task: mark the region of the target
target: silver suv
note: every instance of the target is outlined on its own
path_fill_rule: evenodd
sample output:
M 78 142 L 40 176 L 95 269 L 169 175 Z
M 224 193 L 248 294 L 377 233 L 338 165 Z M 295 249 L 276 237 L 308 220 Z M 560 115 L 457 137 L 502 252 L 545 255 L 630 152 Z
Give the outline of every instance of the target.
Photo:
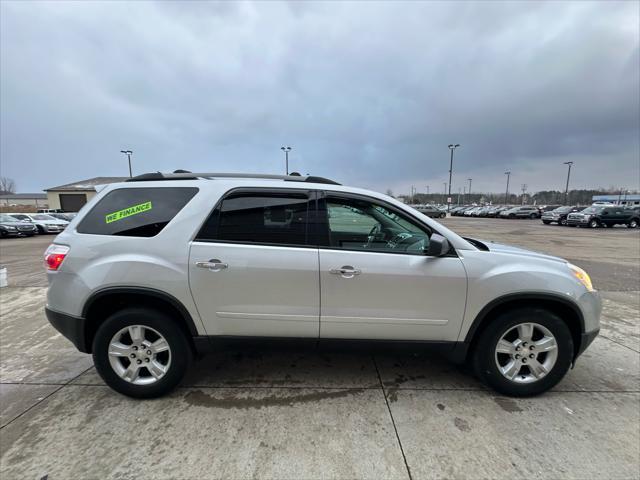
M 456 362 L 470 361 L 480 379 L 503 394 L 519 396 L 540 394 L 557 384 L 598 333 L 601 302 L 586 272 L 562 259 L 503 245 L 459 236 L 432 219 L 388 196 L 339 184 L 321 177 L 194 173 L 142 175 L 102 189 L 55 240 L 45 254 L 49 285 L 46 310 L 48 320 L 82 352 L 92 353 L 97 371 L 111 388 L 133 397 L 156 397 L 177 386 L 194 357 L 234 341 L 248 338 L 310 340 L 313 345 L 336 341 L 404 342 L 407 347 L 436 347 Z

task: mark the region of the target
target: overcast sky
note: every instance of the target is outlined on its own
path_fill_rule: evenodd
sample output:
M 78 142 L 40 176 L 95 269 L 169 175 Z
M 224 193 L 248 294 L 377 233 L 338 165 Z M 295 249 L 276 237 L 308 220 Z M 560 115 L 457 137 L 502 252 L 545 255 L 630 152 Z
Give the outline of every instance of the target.
M 282 145 L 291 144 L 290 169 L 382 191 L 390 188 L 397 194 L 408 193 L 412 183 L 420 190 L 442 191 L 449 169 L 448 143 L 460 143 L 454 162 L 453 192 L 473 178 L 473 191 L 504 191 L 506 170 L 512 170 L 512 192 L 526 182 L 529 191 L 564 188 L 567 161 L 574 161 L 571 187 L 640 187 L 640 7 L 638 2 L 353 2 L 216 3 L 204 2 L 15 2 L 1 1 L 1 174 L 13 178 L 22 193 L 92 177 L 129 174 L 121 149 L 132 148 L 134 174 L 157 170 L 228 171 L 284 173 Z

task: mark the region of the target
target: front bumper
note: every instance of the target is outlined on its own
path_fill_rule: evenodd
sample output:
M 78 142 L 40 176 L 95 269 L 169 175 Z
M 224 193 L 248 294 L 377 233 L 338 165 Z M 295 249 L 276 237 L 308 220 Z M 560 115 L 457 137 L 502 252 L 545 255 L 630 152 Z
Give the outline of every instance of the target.
M 567 224 L 572 225 L 587 225 L 589 222 L 590 218 L 582 217 L 578 218 L 574 218 L 568 217 L 567 220 Z
M 594 340 L 599 333 L 599 329 L 589 332 L 583 333 L 581 334 L 580 343 L 577 348 L 575 356 L 574 361 L 581 355 Z

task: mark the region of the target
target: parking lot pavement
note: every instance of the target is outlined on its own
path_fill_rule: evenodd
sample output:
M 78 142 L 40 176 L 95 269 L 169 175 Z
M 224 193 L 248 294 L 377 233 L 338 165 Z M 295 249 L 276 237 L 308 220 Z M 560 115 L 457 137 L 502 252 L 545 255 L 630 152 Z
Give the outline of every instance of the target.
M 542 478 L 637 478 L 640 467 L 640 232 L 626 229 L 589 230 L 544 226 L 538 222 L 462 218 L 454 217 L 444 222 L 461 234 L 518 245 L 567 258 L 588 270 L 605 299 L 601 334 L 556 389 L 540 397 L 520 400 L 499 396 L 483 387 L 464 369 L 434 355 L 384 352 L 278 350 L 254 347 L 216 353 L 196 362 L 180 388 L 168 397 L 150 401 L 134 401 L 110 391 L 96 374 L 90 356 L 79 353 L 49 326 L 43 314 L 45 277 L 42 270 L 42 254 L 52 237 L 0 241 L 0 264 L 8 265 L 10 287 L 0 290 L 0 478 L 128 478 L 140 475 L 150 478 L 511 478 L 524 475 Z

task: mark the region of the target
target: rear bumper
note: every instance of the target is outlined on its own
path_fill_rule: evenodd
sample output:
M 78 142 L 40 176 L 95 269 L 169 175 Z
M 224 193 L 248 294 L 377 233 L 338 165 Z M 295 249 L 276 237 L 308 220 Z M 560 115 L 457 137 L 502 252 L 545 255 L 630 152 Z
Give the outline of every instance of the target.
M 84 353 L 90 353 L 90 349 L 86 340 L 86 319 L 81 317 L 77 317 L 52 310 L 45 306 L 45 312 L 48 320 L 54 328 L 75 345 L 78 350 Z
M 45 312 L 48 320 L 55 329 L 74 344 L 79 351 L 85 353 L 91 353 L 92 347 L 87 334 L 87 319 L 66 314 L 45 307 Z M 198 355 L 202 355 L 211 351 L 211 345 L 207 336 L 195 336 L 191 338 L 195 353 Z

